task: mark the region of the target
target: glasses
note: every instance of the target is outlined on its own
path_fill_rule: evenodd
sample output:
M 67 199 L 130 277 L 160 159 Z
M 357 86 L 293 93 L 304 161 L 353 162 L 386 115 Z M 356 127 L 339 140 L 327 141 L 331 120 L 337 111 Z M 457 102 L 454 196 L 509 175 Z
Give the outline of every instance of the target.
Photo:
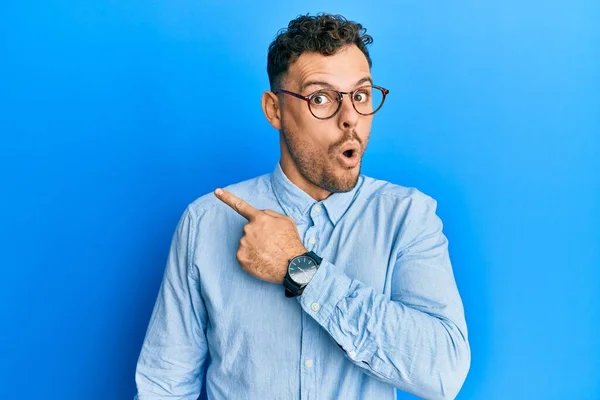
M 373 85 L 366 85 L 358 88 L 350 92 L 343 92 L 332 89 L 321 89 L 306 96 L 283 89 L 276 90 L 274 93 L 284 93 L 306 101 L 311 113 L 315 118 L 324 120 L 331 118 L 337 114 L 341 108 L 344 94 L 349 94 L 353 106 L 357 113 L 364 116 L 372 115 L 382 107 L 389 90 L 379 86 Z

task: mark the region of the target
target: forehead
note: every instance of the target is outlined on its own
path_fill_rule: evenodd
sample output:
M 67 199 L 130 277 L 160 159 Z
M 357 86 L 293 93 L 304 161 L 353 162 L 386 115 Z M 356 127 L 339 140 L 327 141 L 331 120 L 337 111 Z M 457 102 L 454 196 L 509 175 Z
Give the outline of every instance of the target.
M 303 53 L 295 62 L 290 65 L 286 78 L 287 86 L 291 86 L 295 90 L 301 90 L 305 83 L 312 81 L 321 81 L 326 82 L 339 90 L 353 89 L 356 82 L 363 78 L 370 77 L 370 68 L 366 57 L 356 45 L 350 45 L 342 48 L 330 56 L 325 56 L 319 53 L 312 52 L 308 53 Z M 311 86 L 312 91 L 317 90 L 319 87 Z

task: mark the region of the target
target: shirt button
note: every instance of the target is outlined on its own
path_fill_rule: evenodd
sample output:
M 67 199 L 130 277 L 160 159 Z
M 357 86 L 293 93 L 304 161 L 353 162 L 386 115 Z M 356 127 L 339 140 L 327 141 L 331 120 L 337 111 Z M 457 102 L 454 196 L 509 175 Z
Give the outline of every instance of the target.
M 305 366 L 309 368 L 311 368 L 313 365 L 313 360 L 311 359 L 306 359 L 305 362 Z
M 315 212 L 316 213 L 318 214 L 321 210 L 322 208 L 320 204 L 316 204 L 314 208 Z
M 315 237 L 314 236 L 309 239 L 309 243 L 310 245 L 314 245 L 317 241 Z
M 319 303 L 312 303 L 311 305 L 311 309 L 314 311 L 318 311 L 320 308 L 320 307 Z
M 356 356 L 356 354 L 354 350 L 352 350 L 349 352 L 349 356 L 352 358 L 355 358 Z

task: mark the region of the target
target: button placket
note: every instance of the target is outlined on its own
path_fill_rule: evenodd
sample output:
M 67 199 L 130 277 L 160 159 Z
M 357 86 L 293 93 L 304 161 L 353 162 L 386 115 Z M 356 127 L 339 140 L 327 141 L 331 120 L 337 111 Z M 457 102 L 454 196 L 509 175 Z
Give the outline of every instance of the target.
M 318 346 L 317 342 L 319 325 L 307 313 L 302 312 L 302 326 L 300 364 L 301 388 L 301 399 L 311 400 L 315 398 L 317 388 L 316 375 L 317 371 L 316 364 L 319 361 L 315 357 Z
M 304 243 L 308 250 L 312 250 L 312 245 L 313 247 L 316 243 L 316 228 L 313 224 L 306 232 L 304 238 Z

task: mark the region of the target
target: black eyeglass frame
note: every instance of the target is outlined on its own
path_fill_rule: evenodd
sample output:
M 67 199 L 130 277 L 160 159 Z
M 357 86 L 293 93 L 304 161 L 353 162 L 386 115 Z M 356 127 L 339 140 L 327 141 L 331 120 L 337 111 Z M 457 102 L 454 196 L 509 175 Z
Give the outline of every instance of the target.
M 306 101 L 310 112 L 316 119 L 324 120 L 332 118 L 339 113 L 342 105 L 344 95 L 346 94 L 351 95 L 350 99 L 354 109 L 360 115 L 367 116 L 372 115 L 381 109 L 389 92 L 389 90 L 377 85 L 364 85 L 352 91 L 346 92 L 339 91 L 331 88 L 325 89 L 320 89 L 306 96 L 290 91 L 283 89 L 278 89 L 272 93 L 284 93 Z M 380 104 L 377 109 L 369 113 L 361 113 L 356 107 L 354 100 L 354 94 L 365 87 L 369 87 L 381 90 L 383 96 Z M 330 117 L 319 117 L 314 114 L 310 105 L 310 102 L 313 97 L 323 92 L 336 92 L 338 96 L 338 106 L 335 112 Z

